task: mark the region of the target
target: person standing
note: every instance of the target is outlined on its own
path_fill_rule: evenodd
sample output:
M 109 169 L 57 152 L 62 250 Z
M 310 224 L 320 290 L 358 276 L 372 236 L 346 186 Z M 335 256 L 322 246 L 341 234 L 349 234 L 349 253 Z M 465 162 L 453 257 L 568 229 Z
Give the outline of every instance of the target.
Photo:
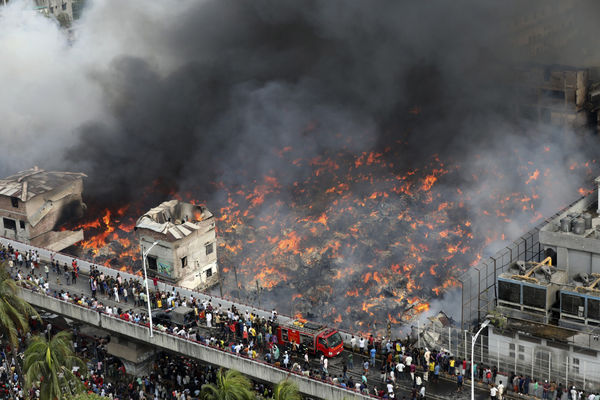
M 496 387 L 492 384 L 491 383 L 490 392 L 490 396 L 491 400 L 497 400 L 497 393 L 498 391 Z
M 49 279 L 49 268 L 47 264 L 45 264 L 44 266 L 46 277 L 47 282 Z
M 500 379 L 497 389 L 498 389 L 497 396 L 498 400 L 503 400 L 503 395 L 505 388 L 501 380 Z
M 116 287 L 115 285 L 113 289 L 114 299 L 115 297 L 115 302 L 120 303 L 119 297 L 119 293 L 117 285 Z
M 463 380 L 463 376 L 460 372 L 457 376 L 457 392 L 462 392 Z
M 370 348 L 370 358 L 371 366 L 373 367 L 375 366 L 376 350 L 374 346 Z

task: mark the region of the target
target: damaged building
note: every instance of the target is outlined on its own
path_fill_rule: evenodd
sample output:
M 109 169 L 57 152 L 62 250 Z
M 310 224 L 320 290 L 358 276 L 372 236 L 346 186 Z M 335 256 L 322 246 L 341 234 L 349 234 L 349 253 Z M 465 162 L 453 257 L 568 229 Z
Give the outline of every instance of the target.
M 200 289 L 210 287 L 218 282 L 218 272 L 216 248 L 216 239 L 215 220 L 212 213 L 204 207 L 174 200 L 163 203 L 147 212 L 136 221 L 136 228 L 142 252 L 151 247 L 154 242 L 158 242 L 150 251 L 147 258 L 148 273 L 161 279 L 187 288 Z
M 70 246 L 83 239 L 83 231 L 57 230 L 58 226 L 67 219 L 82 217 L 86 205 L 82 202 L 83 178 L 87 176 L 83 173 L 48 171 L 35 167 L 0 180 L 0 217 L 2 221 L 2 236 L 36 246 L 58 251 Z

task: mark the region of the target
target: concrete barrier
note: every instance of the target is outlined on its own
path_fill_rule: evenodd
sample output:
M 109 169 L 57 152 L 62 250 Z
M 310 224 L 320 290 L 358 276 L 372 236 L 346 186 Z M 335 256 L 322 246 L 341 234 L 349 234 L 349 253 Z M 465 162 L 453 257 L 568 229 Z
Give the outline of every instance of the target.
M 282 369 L 274 367 L 273 365 L 244 357 L 201 343 L 174 335 L 155 331 L 153 337 L 149 337 L 149 329 L 145 326 L 129 322 L 113 316 L 98 312 L 87 307 L 78 305 L 26 289 L 21 288 L 21 297 L 34 306 L 59 314 L 71 319 L 95 326 L 114 334 L 119 335 L 162 349 L 229 369 L 235 369 L 248 376 L 255 379 L 275 384 L 287 378 L 295 382 L 302 393 L 312 397 L 335 400 L 350 399 L 368 399 L 373 397 L 360 394 L 353 390 L 347 389 Z

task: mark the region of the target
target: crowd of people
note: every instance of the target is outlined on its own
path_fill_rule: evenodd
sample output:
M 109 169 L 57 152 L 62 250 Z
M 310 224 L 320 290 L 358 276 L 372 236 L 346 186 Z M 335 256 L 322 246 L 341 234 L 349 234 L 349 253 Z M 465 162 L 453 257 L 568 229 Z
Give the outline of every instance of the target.
M 76 260 L 62 266 L 54 259 L 44 264 L 36 252 L 20 252 L 10 247 L 1 247 L 0 258 L 8 260 L 10 273 L 17 280 L 37 290 L 43 290 L 48 295 L 85 306 L 136 323 L 148 324 L 149 320 L 145 312 L 148 300 L 152 309 L 166 309 L 184 306 L 194 311 L 195 324 L 187 325 L 165 322 L 155 324 L 156 329 L 191 339 L 249 358 L 262 360 L 293 372 L 320 379 L 336 385 L 383 398 L 408 398 L 412 400 L 425 400 L 428 385 L 439 381 L 440 377 L 456 379 L 457 391 L 461 391 L 465 378 L 470 378 L 470 365 L 465 359 L 456 359 L 446 352 L 417 347 L 411 339 L 378 341 L 373 337 L 353 337 L 348 344 L 351 349 L 332 365 L 328 358 L 311 354 L 309 350 L 295 343 L 280 343 L 276 331 L 278 324 L 277 313 L 274 309 L 269 318 L 260 317 L 249 310 L 242 311 L 235 307 L 223 307 L 219 302 L 181 295 L 177 290 L 168 291 L 160 290 L 155 279 L 148 299 L 141 279 L 124 278 L 118 273 L 114 276 L 104 274 L 100 269 L 93 267 L 87 277 L 90 293 L 80 293 L 76 290 L 67 290 L 80 278 Z M 161 359 L 154 367 L 155 374 L 127 384 L 116 382 L 109 388 L 103 382 L 103 374 L 93 369 L 87 388 L 105 395 L 116 394 L 116 388 L 124 390 L 132 398 L 171 398 L 169 394 L 178 394 L 173 398 L 194 394 L 203 383 L 212 381 L 215 375 L 214 369 L 189 360 L 172 357 Z M 596 395 L 575 391 L 575 397 L 561 385 L 545 382 L 535 383 L 530 393 L 531 379 L 521 376 L 511 376 L 507 383 L 497 382 L 497 368 L 485 368 L 475 364 L 473 372 L 480 382 L 489 385 L 491 400 L 501 400 L 508 388 L 522 395 L 532 394 L 542 398 L 562 399 L 560 394 L 567 393 L 568 400 L 600 400 Z M 156 377 L 181 376 L 174 387 L 161 386 L 164 380 Z M 9 358 L 3 358 L 0 374 L 10 370 Z M 55 279 L 59 283 L 66 283 L 51 290 L 50 281 Z M 177 368 L 180 374 L 166 373 L 164 368 Z M 258 392 L 269 394 L 267 388 Z M 162 365 L 168 359 L 168 366 Z

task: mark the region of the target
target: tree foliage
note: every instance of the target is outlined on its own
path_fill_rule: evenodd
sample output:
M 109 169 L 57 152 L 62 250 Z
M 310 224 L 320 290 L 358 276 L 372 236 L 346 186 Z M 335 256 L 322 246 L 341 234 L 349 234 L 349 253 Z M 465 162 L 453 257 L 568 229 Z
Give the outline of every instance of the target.
M 9 273 L 6 268 L 6 263 L 0 264 L 0 332 L 5 335 L 12 346 L 15 350 L 18 344 L 19 332 L 27 332 L 29 328 L 28 319 L 31 316 L 39 316 L 33 307 L 19 296 L 19 289 L 15 281 L 11 278 Z
M 286 379 L 277 384 L 274 389 L 273 398 L 275 400 L 301 400 L 302 398 L 298 388 L 297 384 Z
M 70 332 L 62 331 L 53 336 L 49 342 L 42 336 L 35 336 L 25 351 L 24 367 L 25 388 L 29 390 L 33 385 L 39 387 L 41 400 L 63 399 L 83 391 L 84 387 L 80 379 L 72 372 L 73 366 L 79 366 L 81 374 L 85 372 L 86 367 L 83 361 L 74 355 Z
M 247 378 L 239 372 L 234 370 L 227 370 L 219 369 L 217 376 L 217 380 L 216 384 L 208 384 L 202 385 L 201 398 L 205 400 L 250 400 L 255 398 L 255 397 L 252 391 L 251 383 L 248 378 Z

